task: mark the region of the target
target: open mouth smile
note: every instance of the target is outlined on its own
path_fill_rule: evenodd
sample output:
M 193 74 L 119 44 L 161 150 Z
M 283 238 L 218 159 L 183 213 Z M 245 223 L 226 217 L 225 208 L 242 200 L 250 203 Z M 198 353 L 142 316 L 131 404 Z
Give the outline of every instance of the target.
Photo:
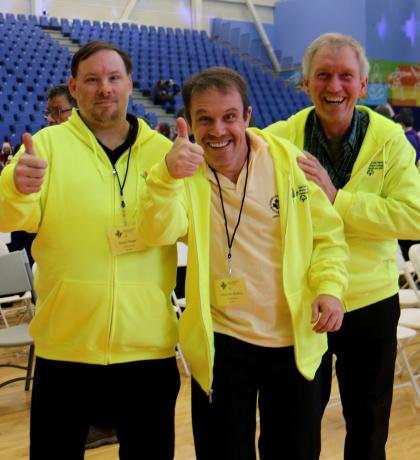
M 327 103 L 332 104 L 340 104 L 344 102 L 345 98 L 341 97 L 325 97 L 324 99 Z

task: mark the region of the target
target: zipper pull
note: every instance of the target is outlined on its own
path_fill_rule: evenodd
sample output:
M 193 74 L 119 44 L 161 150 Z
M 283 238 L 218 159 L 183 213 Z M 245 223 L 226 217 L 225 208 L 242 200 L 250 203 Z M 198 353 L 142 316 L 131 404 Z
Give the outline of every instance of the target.
M 213 389 L 211 388 L 209 392 L 209 397 L 208 395 L 209 399 L 209 403 L 212 404 L 213 400 Z

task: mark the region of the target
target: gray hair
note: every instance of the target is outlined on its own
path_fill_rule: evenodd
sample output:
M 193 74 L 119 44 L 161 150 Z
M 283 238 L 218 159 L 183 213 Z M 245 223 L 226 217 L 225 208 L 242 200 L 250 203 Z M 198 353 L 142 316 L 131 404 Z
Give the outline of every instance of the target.
M 316 38 L 308 47 L 305 52 L 302 63 L 302 70 L 303 78 L 306 80 L 309 76 L 314 56 L 321 48 L 328 47 L 339 49 L 348 46 L 354 51 L 359 63 L 361 79 L 368 78 L 370 66 L 364 49 L 358 41 L 352 37 L 341 33 L 332 32 L 323 34 Z

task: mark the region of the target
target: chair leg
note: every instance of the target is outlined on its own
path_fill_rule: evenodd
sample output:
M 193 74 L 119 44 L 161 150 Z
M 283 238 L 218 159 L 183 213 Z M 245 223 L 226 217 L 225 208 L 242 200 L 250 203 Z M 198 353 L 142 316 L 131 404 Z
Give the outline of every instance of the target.
M 399 355 L 400 355 L 403 362 L 403 364 L 407 371 L 411 382 L 417 397 L 419 404 L 420 402 L 420 390 L 419 385 L 418 385 L 416 376 L 413 372 L 406 354 L 404 350 L 404 346 L 400 343 L 398 343 L 398 347 Z
M 32 379 L 32 373 L 34 358 L 34 345 L 31 345 L 29 349 L 28 357 L 28 361 L 27 372 L 25 383 L 25 391 L 29 391 L 30 387 L 30 383 Z

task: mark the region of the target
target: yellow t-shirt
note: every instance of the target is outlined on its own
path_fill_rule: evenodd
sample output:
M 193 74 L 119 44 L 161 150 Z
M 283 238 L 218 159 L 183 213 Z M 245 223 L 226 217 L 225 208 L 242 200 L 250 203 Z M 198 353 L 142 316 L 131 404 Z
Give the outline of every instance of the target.
M 223 333 L 253 344 L 269 347 L 289 346 L 293 344 L 291 317 L 283 289 L 282 244 L 279 203 L 272 159 L 266 142 L 252 132 L 248 132 L 250 147 L 249 170 L 246 194 L 240 223 L 235 236 L 231 251 L 231 277 L 244 278 L 247 294 L 247 302 L 243 304 L 234 304 L 225 306 L 217 305 L 215 286 L 216 280 L 229 277 L 228 259 L 228 245 L 218 185 L 213 173 L 207 165 L 204 166 L 206 175 L 211 184 L 211 233 L 210 268 L 212 318 L 215 332 Z M 226 177 L 218 173 L 228 225 L 230 239 L 238 220 L 246 177 L 246 162 L 235 185 Z

